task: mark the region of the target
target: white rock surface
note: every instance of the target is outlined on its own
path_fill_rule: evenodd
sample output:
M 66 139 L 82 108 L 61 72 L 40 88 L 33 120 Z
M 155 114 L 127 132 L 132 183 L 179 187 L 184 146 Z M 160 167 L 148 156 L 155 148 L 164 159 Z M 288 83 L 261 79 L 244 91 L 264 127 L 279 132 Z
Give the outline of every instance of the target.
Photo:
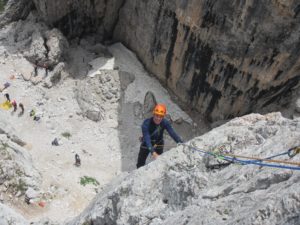
M 138 102 L 143 104 L 145 96 L 148 91 L 155 93 L 156 98 L 159 103 L 165 103 L 168 107 L 168 112 L 171 116 L 172 120 L 174 121 L 181 118 L 188 122 L 188 123 L 192 124 L 191 118 L 172 101 L 170 96 L 166 89 L 165 90 L 156 78 L 150 77 L 146 71 L 144 70 L 143 65 L 139 62 L 134 54 L 128 50 L 127 50 L 122 44 L 119 43 L 112 45 L 109 49 L 115 57 L 115 64 L 119 69 L 120 71 L 124 71 L 135 75 L 135 80 L 131 83 L 128 86 L 125 93 L 125 103 L 131 103 Z
M 67 225 L 78 225 L 87 222 L 94 224 L 105 224 L 109 225 L 116 224 L 145 224 L 158 225 L 187 224 L 191 225 L 206 224 L 299 224 L 300 202 L 300 196 L 298 189 L 300 178 L 300 171 L 287 169 L 234 164 L 220 170 L 207 170 L 203 162 L 203 158 L 200 153 L 187 146 L 180 146 L 166 153 L 156 161 L 128 175 L 124 175 L 104 189 L 81 215 L 71 221 Z M 300 120 L 291 120 L 285 119 L 278 113 L 274 113 L 264 116 L 254 114 L 234 119 L 226 124 L 190 141 L 187 145 L 194 146 L 200 150 L 208 150 L 223 143 L 231 143 L 234 155 L 257 156 L 263 158 L 281 153 L 292 147 L 300 145 Z M 299 162 L 300 153 L 290 160 L 286 154 L 275 159 Z
M 1 203 L 0 204 L 0 224 L 3 225 L 22 225 L 29 224 L 29 223 L 25 218 L 18 214 L 8 207 Z

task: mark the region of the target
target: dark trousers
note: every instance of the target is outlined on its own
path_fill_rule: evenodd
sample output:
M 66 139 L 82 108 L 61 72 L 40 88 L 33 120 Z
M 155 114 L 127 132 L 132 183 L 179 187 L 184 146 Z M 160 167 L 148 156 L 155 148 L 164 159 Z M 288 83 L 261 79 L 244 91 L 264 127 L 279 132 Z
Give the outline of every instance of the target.
M 137 168 L 144 166 L 146 162 L 146 160 L 150 152 L 147 148 L 146 145 L 145 146 L 143 142 L 140 147 L 140 150 L 138 156 L 137 164 Z M 155 148 L 154 151 L 159 155 L 161 155 L 163 152 L 163 145 L 159 145 L 161 146 Z

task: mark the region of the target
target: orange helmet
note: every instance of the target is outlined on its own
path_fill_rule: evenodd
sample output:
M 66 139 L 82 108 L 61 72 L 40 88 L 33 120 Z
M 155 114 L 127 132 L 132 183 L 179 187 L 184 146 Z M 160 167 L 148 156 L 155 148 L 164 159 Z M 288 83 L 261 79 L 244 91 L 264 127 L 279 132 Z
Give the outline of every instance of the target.
M 154 115 L 165 116 L 167 112 L 166 106 L 163 104 L 157 104 L 154 109 L 153 112 Z

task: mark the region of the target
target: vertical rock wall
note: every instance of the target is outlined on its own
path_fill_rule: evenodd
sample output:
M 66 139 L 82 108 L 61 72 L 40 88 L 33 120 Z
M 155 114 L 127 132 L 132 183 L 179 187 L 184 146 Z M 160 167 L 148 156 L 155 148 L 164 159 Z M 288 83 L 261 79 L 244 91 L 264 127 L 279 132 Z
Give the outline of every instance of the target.
M 67 0 L 63 1 L 57 0 L 33 0 L 37 9 L 39 13 L 48 24 L 53 25 L 61 30 L 66 36 L 70 38 L 79 37 L 88 33 L 97 33 L 101 41 L 110 38 L 115 25 L 118 19 L 118 11 L 122 5 L 124 0 Z
M 114 38 L 123 42 L 137 53 L 147 68 L 151 71 L 185 102 L 191 105 L 212 120 L 224 119 L 256 110 L 275 102 L 287 94 L 292 89 L 299 86 L 300 74 L 299 66 L 300 62 L 300 14 L 300 5 L 296 0 L 292 1 L 274 0 L 270 1 L 248 0 L 224 0 L 220 1 L 204 0 L 176 0 L 172 1 L 160 0 L 147 1 L 131 0 L 125 3 L 120 12 L 120 18 L 114 33 Z
M 86 33 L 97 32 L 100 42 L 112 37 L 116 41 L 120 41 L 137 53 L 144 65 L 175 93 L 185 103 L 205 115 L 211 120 L 225 119 L 255 111 L 283 99 L 288 103 L 288 93 L 299 86 L 300 74 L 300 3 L 296 0 L 222 0 L 218 1 L 212 0 L 75 0 L 60 1 L 56 0 L 33 0 L 36 7 L 46 22 L 58 27 L 69 37 L 80 37 Z
M 28 15 L 33 6 L 33 4 L 32 0 L 2 0 L 1 4 L 5 6 L 5 10 L 4 12 L 0 12 L 0 27 L 1 27 L 13 21 L 15 21 L 21 19 L 25 19 Z

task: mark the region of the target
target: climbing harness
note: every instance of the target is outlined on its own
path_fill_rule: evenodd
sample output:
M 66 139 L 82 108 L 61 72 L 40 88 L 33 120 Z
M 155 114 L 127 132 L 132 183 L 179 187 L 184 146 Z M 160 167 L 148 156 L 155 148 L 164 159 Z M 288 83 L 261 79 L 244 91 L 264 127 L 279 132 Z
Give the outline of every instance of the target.
M 159 134 L 161 130 L 162 129 L 160 125 L 158 125 L 158 127 L 150 134 L 150 138 L 157 133 L 159 136 Z M 140 142 L 142 143 L 144 141 L 143 136 L 140 136 L 139 139 Z
M 159 145 L 155 144 L 153 147 L 153 148 L 164 147 L 169 148 L 167 147 L 172 148 L 178 146 L 176 145 Z M 141 148 L 146 149 L 148 148 L 145 146 L 141 146 Z

